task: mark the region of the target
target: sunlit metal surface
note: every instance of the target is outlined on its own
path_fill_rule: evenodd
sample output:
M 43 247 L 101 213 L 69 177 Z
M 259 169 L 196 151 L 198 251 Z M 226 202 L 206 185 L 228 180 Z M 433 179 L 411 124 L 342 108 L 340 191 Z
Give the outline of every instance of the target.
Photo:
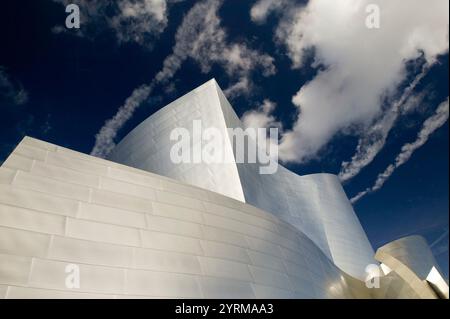
M 439 267 L 425 239 L 420 236 L 408 236 L 391 242 L 379 248 L 376 253 L 375 258 L 389 267 L 394 274 L 402 279 L 398 284 L 404 288 L 395 288 L 396 293 L 405 289 L 409 290 L 408 294 L 412 296 L 417 296 L 421 298 L 435 299 L 439 295 L 443 298 L 448 298 L 448 287 L 440 274 Z
M 431 270 L 426 279 L 427 281 L 439 297 L 443 299 L 449 299 L 449 288 L 448 284 L 436 268 L 434 265 Z
M 329 259 L 341 269 L 351 275 L 361 279 L 365 278 L 365 267 L 376 262 L 373 258 L 374 252 L 337 177 L 330 174 L 317 174 L 300 176 L 279 165 L 278 171 L 271 175 L 259 175 L 260 164 L 246 163 L 214 164 L 199 163 L 195 164 L 175 164 L 171 162 L 169 154 L 172 143 L 169 138 L 170 132 L 179 127 L 191 129 L 193 120 L 202 120 L 203 128 L 214 127 L 226 132 L 226 128 L 242 127 L 242 124 L 214 79 L 213 79 L 163 108 L 140 124 L 119 143 L 108 158 L 113 161 L 166 176 L 246 202 L 273 214 L 297 228 L 315 243 Z M 223 150 L 229 157 L 233 156 L 232 140 L 226 142 Z
M 0 298 L 293 298 L 447 298 L 448 290 L 436 268 L 437 264 L 423 238 L 409 237 L 395 241 L 378 249 L 376 257 L 384 267 L 371 264 L 367 282 L 364 271 L 367 264 L 374 262 L 370 245 L 336 176 L 328 174 L 299 176 L 280 166 L 276 175 L 260 175 L 257 164 L 173 165 L 169 157 L 168 132 L 179 125 L 189 125 L 194 117 L 222 129 L 242 125 L 213 80 L 150 118 L 129 134 L 111 156 L 122 162 L 129 162 L 129 166 L 87 155 L 31 138 L 25 137 L 0 168 Z M 233 151 L 230 140 L 224 147 L 232 159 Z M 74 287 L 72 278 L 79 276 L 79 285 Z
M 422 280 L 426 279 L 426 278 L 433 266 L 437 268 L 440 273 L 441 271 L 435 258 L 425 239 L 420 236 L 407 236 L 388 243 L 382 247 L 378 248 L 377 253 L 381 253 L 382 252 L 396 258 L 400 262 L 409 268 Z
M 169 178 L 69 150 L 52 144 L 26 137 L 0 167 L 0 298 L 262 298 L 437 298 L 426 281 L 420 280 L 417 275 L 394 257 L 399 250 L 378 251 L 377 256 L 391 270 L 388 274 L 379 278 L 379 284 L 369 288 L 366 283 L 344 272 L 307 236 L 296 227 L 276 216 L 249 204 Z M 79 286 L 68 285 L 68 277 L 79 275 Z M 406 246 L 407 254 L 416 250 Z M 414 258 L 421 258 L 420 254 L 411 253 Z M 75 268 L 79 268 L 79 273 L 70 273 Z
M 296 228 L 271 214 L 243 202 L 158 175 L 79 153 L 54 145 L 26 137 L 17 147 L 0 168 L 0 296 L 7 298 L 116 298 L 149 297 L 198 298 L 370 298 L 371 292 L 364 288 L 364 283 L 345 274 L 305 235 Z M 80 286 L 76 288 L 67 286 L 67 265 L 79 267 Z

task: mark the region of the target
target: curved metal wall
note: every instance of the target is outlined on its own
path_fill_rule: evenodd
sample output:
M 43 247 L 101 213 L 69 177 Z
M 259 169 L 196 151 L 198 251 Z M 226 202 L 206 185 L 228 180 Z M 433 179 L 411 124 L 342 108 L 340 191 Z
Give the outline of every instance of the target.
M 259 175 L 259 165 L 246 163 L 212 164 L 201 163 L 195 164 L 173 164 L 169 157 L 171 142 L 169 138 L 170 131 L 179 127 L 191 129 L 193 120 L 201 119 L 204 127 L 215 127 L 226 132 L 226 128 L 242 127 L 242 124 L 215 81 L 211 80 L 203 85 L 163 108 L 143 122 L 126 136 L 107 158 L 113 161 L 173 178 L 256 206 L 291 224 L 314 242 L 331 261 L 348 274 L 361 279 L 365 278 L 365 267 L 376 262 L 373 258 L 374 252 L 336 176 L 328 174 L 319 174 L 299 176 L 279 165 L 277 173 L 270 175 Z M 231 139 L 224 142 L 224 151 L 230 159 L 235 157 Z
M 378 248 L 377 253 L 383 253 L 393 257 L 413 271 L 421 280 L 425 280 L 430 271 L 434 267 L 441 272 L 437 262 L 425 239 L 421 236 L 414 235 L 416 236 L 409 236 L 398 239 Z
M 369 292 L 364 290 L 364 284 L 340 271 L 307 236 L 291 225 L 270 214 L 248 204 L 158 175 L 79 153 L 61 147 L 26 137 L 0 168 L 0 297 L 11 298 L 134 298 L 140 297 L 259 298 L 341 298 L 370 297 Z M 67 287 L 67 265 L 79 266 L 80 287 Z
M 79 153 L 54 145 L 26 137 L 17 147 L 0 168 L 0 298 L 143 298 L 161 297 L 184 298 L 196 297 L 207 298 L 438 298 L 448 298 L 448 285 L 427 277 L 426 281 L 422 279 L 428 268 L 436 265 L 423 239 L 415 237 L 398 240 L 379 249 L 376 256 L 391 271 L 385 276 L 381 276 L 379 288 L 369 290 L 363 281 L 354 278 L 339 269 L 310 238 L 291 224 L 272 214 L 237 200 L 165 177 Z M 74 268 L 78 266 L 79 286 L 74 287 L 67 284 Z
M 448 299 L 448 285 L 438 273 L 438 279 L 442 284 L 442 288 L 446 291 L 439 291 L 438 287 L 433 287 L 434 280 L 427 278 L 433 268 L 439 272 L 439 267 L 425 239 L 421 236 L 414 235 L 402 238 L 391 242 L 379 248 L 375 256 L 379 261 L 388 266 L 395 275 L 401 279 L 394 290 L 398 294 L 400 293 L 401 297 L 436 299 L 443 292 L 442 298 Z

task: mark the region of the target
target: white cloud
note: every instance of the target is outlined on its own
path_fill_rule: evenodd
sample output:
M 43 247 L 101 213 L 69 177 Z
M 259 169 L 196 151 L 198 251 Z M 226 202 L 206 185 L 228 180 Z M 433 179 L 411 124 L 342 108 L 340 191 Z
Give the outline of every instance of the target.
M 262 104 L 258 108 L 258 109 L 245 112 L 241 118 L 242 121 L 245 128 L 252 128 L 256 129 L 261 128 L 268 128 L 275 127 L 281 129 L 281 122 L 276 121 L 275 117 L 271 114 L 276 107 L 276 104 L 268 99 L 265 99 Z
M 167 4 L 165 0 L 153 0 L 133 1 L 128 0 L 118 2 L 120 13 L 110 19 L 110 26 L 115 30 L 119 41 L 122 42 L 131 42 L 133 41 L 142 44 L 146 42 L 146 37 L 149 33 L 154 34 L 159 34 L 164 30 L 167 24 Z
M 172 55 L 165 59 L 163 68 L 156 76 L 157 81 L 162 82 L 171 78 L 185 60 L 190 58 L 198 63 L 203 73 L 209 72 L 212 65 L 217 64 L 221 65 L 229 76 L 233 78 L 238 78 L 236 82 L 228 92 L 236 94 L 238 93 L 248 93 L 252 86 L 250 76 L 252 71 L 256 69 L 260 69 L 264 76 L 270 76 L 276 72 L 272 57 L 249 48 L 245 43 L 228 42 L 226 30 L 221 25 L 221 21 L 217 13 L 222 1 L 216 0 L 208 0 L 196 4 L 187 14 L 177 32 L 176 37 L 176 43 L 173 49 Z
M 299 108 L 299 116 L 291 131 L 285 132 L 280 145 L 280 158 L 285 161 L 303 162 L 315 157 L 337 133 L 346 133 L 361 134 L 381 115 L 383 102 L 398 94 L 398 87 L 406 78 L 405 62 L 416 59 L 422 55 L 428 64 L 433 64 L 437 55 L 448 52 L 448 10 L 449 2 L 445 0 L 431 0 L 426 2 L 419 0 L 402 1 L 382 0 L 310 0 L 305 7 L 286 5 L 276 33 L 276 38 L 279 43 L 285 46 L 294 68 L 300 68 L 313 57 L 312 66 L 317 67 L 317 75 L 309 82 L 303 85 L 291 100 Z M 366 16 L 365 7 L 373 3 L 378 4 L 381 11 L 381 27 L 377 29 L 368 29 L 365 24 Z M 257 15 L 254 8 L 253 16 Z
M 425 144 L 428 140 L 431 134 L 447 122 L 449 115 L 449 101 L 447 97 L 447 100 L 441 103 L 437 108 L 434 114 L 427 119 L 423 124 L 421 129 L 418 134 L 416 139 L 414 142 L 403 145 L 400 152 L 395 159 L 394 163 L 389 165 L 385 170 L 385 171 L 379 174 L 373 186 L 365 190 L 360 192 L 350 200 L 353 204 L 364 196 L 375 191 L 379 190 L 390 177 L 396 169 L 407 162 L 415 151 Z
M 250 14 L 252 21 L 257 23 L 261 23 L 265 22 L 267 18 L 270 13 L 275 11 L 279 11 L 284 7 L 288 6 L 289 4 L 288 0 L 259 0 L 253 5 L 251 9 Z
M 248 77 L 243 77 L 233 84 L 224 90 L 224 94 L 229 98 L 233 98 L 238 96 L 242 93 L 247 93 L 251 91 L 252 87 L 252 85 Z
M 101 31 L 107 29 L 113 30 L 119 43 L 134 42 L 142 45 L 151 46 L 154 39 L 157 36 L 166 28 L 168 20 L 168 4 L 174 1 L 160 0 L 120 0 L 116 1 L 94 0 L 53 0 L 65 6 L 72 3 L 77 4 L 80 8 L 80 13 L 81 27 L 75 34 L 89 37 L 97 35 Z M 64 26 L 59 25 L 54 27 L 53 31 L 56 33 L 67 31 Z
M 259 140 L 258 141 L 258 146 L 263 150 L 265 150 L 268 155 L 273 156 L 272 158 L 278 162 L 278 151 L 274 152 L 274 150 L 278 150 L 278 135 L 282 131 L 283 127 L 281 122 L 277 121 L 275 117 L 272 114 L 276 107 L 276 103 L 275 103 L 268 99 L 264 99 L 261 105 L 259 105 L 257 109 L 248 111 L 242 115 L 241 120 L 245 129 L 250 128 L 257 130 L 263 128 L 269 129 L 274 128 L 278 129 L 278 134 L 273 135 L 269 130 L 266 130 L 266 134 L 267 132 L 265 143 Z M 271 150 L 269 153 L 269 149 Z
M 28 94 L 19 82 L 13 80 L 4 67 L 0 66 L 0 102 L 4 101 L 9 104 L 22 105 L 28 102 Z
M 414 90 L 421 80 L 427 74 L 429 67 L 427 63 L 421 71 L 403 92 L 401 96 L 397 100 L 390 104 L 389 108 L 383 111 L 381 117 L 377 118 L 373 123 L 362 135 L 359 139 L 356 151 L 350 162 L 344 161 L 341 165 L 341 170 L 338 175 L 341 181 L 346 181 L 356 176 L 365 167 L 371 163 L 379 152 L 385 145 L 388 135 L 401 113 L 409 112 L 413 109 L 417 107 L 422 100 L 424 95 L 423 93 L 415 93 Z
M 249 48 L 246 44 L 228 41 L 226 30 L 221 27 L 217 12 L 222 2 L 218 0 L 207 0 L 195 4 L 185 16 L 175 35 L 175 43 L 172 53 L 164 60 L 162 69 L 156 75 L 150 84 L 141 87 L 135 90 L 113 118 L 107 121 L 96 136 L 96 142 L 90 154 L 101 157 L 106 156 L 115 146 L 114 140 L 118 132 L 135 111 L 150 95 L 155 85 L 160 84 L 166 84 L 175 74 L 179 69 L 184 61 L 190 58 L 198 64 L 202 72 L 207 73 L 214 63 L 222 66 L 231 79 L 236 79 L 236 83 L 229 88 L 228 93 L 232 94 L 243 93 L 248 93 L 252 85 L 250 77 L 254 70 L 260 69 L 266 77 L 276 72 L 272 57 Z

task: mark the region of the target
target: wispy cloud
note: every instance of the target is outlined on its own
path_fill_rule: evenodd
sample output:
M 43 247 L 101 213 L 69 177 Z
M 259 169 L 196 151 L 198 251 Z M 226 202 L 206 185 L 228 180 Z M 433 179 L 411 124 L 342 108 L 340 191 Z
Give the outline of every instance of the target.
M 106 30 L 113 31 L 119 43 L 134 42 L 149 47 L 151 47 L 156 37 L 166 28 L 168 21 L 168 7 L 170 3 L 175 1 L 165 0 L 120 0 L 116 1 L 94 0 L 52 0 L 65 6 L 72 3 L 77 4 L 80 9 L 81 28 L 77 30 L 68 30 L 62 25 L 56 26 L 53 31 L 57 33 L 69 31 L 79 36 L 94 37 Z
M 230 88 L 227 92 L 234 93 L 248 93 L 253 85 L 250 77 L 252 70 L 261 69 L 263 76 L 269 76 L 275 73 L 276 69 L 273 63 L 274 59 L 270 56 L 249 48 L 247 44 L 229 41 L 226 30 L 221 25 L 221 21 L 217 12 L 223 1 L 215 0 L 207 0 L 196 4 L 187 14 L 178 30 L 175 38 L 176 42 L 171 55 L 165 59 L 163 68 L 156 76 L 156 80 L 160 82 L 164 82 L 171 78 L 181 66 L 184 61 L 189 58 L 197 63 L 203 73 L 209 72 L 213 64 L 217 64 L 223 67 L 226 72 L 231 78 L 235 78 L 236 82 Z
M 292 1 L 259 0 L 253 7 L 250 13 L 253 20 L 262 23 L 271 12 L 277 12 L 281 17 L 275 36 L 276 41 L 286 50 L 294 69 L 301 68 L 307 63 L 317 70 L 317 74 L 299 89 L 292 99 L 293 104 L 298 108 L 299 115 L 290 131 L 285 131 L 280 144 L 280 158 L 285 161 L 304 162 L 316 157 L 325 147 L 331 139 L 340 133 L 359 136 L 364 134 L 375 120 L 381 116 L 385 102 L 398 94 L 402 84 L 408 76 L 406 63 L 421 58 L 431 65 L 435 61 L 437 56 L 448 51 L 448 8 L 449 4 L 447 0 L 433 0 L 426 3 L 420 0 L 410 0 L 407 5 L 400 1 L 378 0 L 351 0 L 345 1 L 311 0 L 305 5 L 299 5 Z M 368 29 L 365 22 L 367 16 L 366 9 L 367 4 L 376 4 L 380 7 L 381 17 L 380 29 Z
M 286 7 L 290 6 L 290 0 L 258 0 L 252 7 L 250 13 L 251 18 L 253 22 L 260 23 L 264 23 L 271 12 L 276 12 L 281 10 Z
M 443 234 L 442 234 L 435 240 L 430 244 L 430 249 L 432 249 L 441 242 L 444 238 L 448 237 L 449 233 L 449 229 L 445 229 L 447 230 L 444 230 Z
M 23 88 L 22 84 L 16 80 L 15 80 L 9 75 L 4 67 L 0 66 L 0 102 L 4 102 L 2 104 L 22 105 L 28 102 L 28 95 L 27 91 Z
M 390 177 L 396 169 L 407 162 L 415 151 L 425 144 L 428 140 L 431 134 L 444 124 L 445 124 L 449 116 L 449 101 L 447 97 L 447 100 L 441 103 L 437 108 L 434 114 L 427 119 L 423 124 L 421 129 L 418 134 L 416 139 L 414 142 L 403 145 L 400 152 L 395 159 L 394 163 L 389 165 L 383 172 L 379 174 L 373 186 L 366 189 L 360 192 L 350 200 L 353 204 L 366 195 L 380 189 Z
M 247 44 L 229 41 L 226 31 L 221 25 L 221 21 L 217 12 L 222 2 L 218 0 L 207 0 L 195 4 L 185 16 L 175 35 L 175 44 L 170 55 L 165 58 L 162 68 L 150 83 L 137 88 L 121 107 L 113 118 L 107 121 L 96 136 L 96 142 L 90 154 L 101 157 L 105 156 L 116 146 L 114 141 L 118 132 L 135 111 L 150 95 L 154 87 L 159 84 L 167 84 L 181 67 L 185 60 L 190 59 L 197 63 L 203 73 L 209 72 L 213 64 L 220 65 L 231 79 L 235 79 L 237 84 L 233 84 L 227 92 L 231 93 L 248 93 L 252 86 L 251 75 L 254 70 L 261 70 L 264 76 L 268 76 L 276 72 L 272 57 L 249 48 Z
M 422 102 L 423 94 L 417 94 L 413 91 L 427 73 L 430 67 L 428 64 L 425 64 L 420 72 L 403 92 L 399 99 L 393 102 L 389 108 L 385 110 L 380 118 L 376 119 L 372 125 L 362 135 L 359 139 L 356 151 L 350 162 L 344 161 L 341 165 L 341 169 L 338 175 L 341 181 L 347 181 L 357 175 L 361 170 L 372 162 L 376 156 L 384 146 L 391 130 L 398 118 L 400 114 L 410 111 Z
M 276 119 L 272 114 L 276 107 L 277 107 L 276 103 L 268 99 L 264 99 L 262 103 L 255 109 L 246 112 L 242 115 L 241 120 L 245 129 L 250 128 L 257 130 L 263 128 L 269 129 L 274 128 L 278 129 L 278 132 L 281 132 L 283 128 L 282 123 L 276 120 Z M 259 147 L 268 152 L 269 148 L 273 150 L 278 148 L 278 135 L 267 134 L 266 137 L 265 143 L 258 141 Z M 274 160 L 278 160 L 277 156 Z
M 91 153 L 91 155 L 103 157 L 111 152 L 115 145 L 114 140 L 116 137 L 118 132 L 131 117 L 138 106 L 140 106 L 149 96 L 152 89 L 152 85 L 142 85 L 134 90 L 131 95 L 119 109 L 117 113 L 110 119 L 106 121 L 104 125 L 96 135 L 96 141 Z
M 448 255 L 449 247 L 449 233 L 448 224 L 447 227 L 441 235 L 430 244 L 430 250 L 431 248 L 435 257 L 436 257 L 442 254 L 447 253 Z
M 254 128 L 256 129 L 261 128 L 266 128 L 275 127 L 281 129 L 282 125 L 272 114 L 272 113 L 276 107 L 275 103 L 268 99 L 265 99 L 259 107 L 255 110 L 251 110 L 246 112 L 242 115 L 241 119 L 245 128 Z

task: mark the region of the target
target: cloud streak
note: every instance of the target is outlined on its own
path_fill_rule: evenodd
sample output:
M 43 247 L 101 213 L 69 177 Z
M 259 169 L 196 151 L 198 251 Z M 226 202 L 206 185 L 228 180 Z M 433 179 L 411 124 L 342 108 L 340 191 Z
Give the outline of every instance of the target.
M 403 145 L 400 152 L 395 159 L 394 163 L 389 165 L 383 172 L 379 174 L 373 186 L 366 189 L 360 192 L 349 201 L 355 203 L 367 194 L 372 193 L 380 189 L 391 176 L 396 169 L 404 164 L 409 160 L 413 153 L 427 142 L 432 133 L 445 124 L 449 116 L 449 101 L 447 97 L 447 100 L 441 103 L 437 108 L 434 114 L 424 121 L 422 127 L 417 136 L 416 141 L 409 143 Z
M 264 76 L 269 76 L 275 73 L 274 59 L 270 56 L 249 48 L 245 43 L 230 42 L 225 29 L 221 27 L 221 21 L 217 12 L 223 1 L 215 0 L 209 0 L 198 3 L 188 12 L 179 28 L 175 37 L 176 43 L 173 49 L 173 53 L 165 59 L 162 70 L 156 76 L 156 80 L 163 83 L 172 77 L 186 59 L 191 59 L 197 63 L 203 73 L 208 73 L 214 63 L 223 67 L 228 76 L 238 79 L 228 91 L 230 94 L 248 93 L 253 85 L 250 76 L 252 71 L 259 69 Z
M 429 64 L 425 64 L 420 72 L 403 92 L 399 99 L 394 102 L 383 114 L 380 118 L 376 120 L 373 124 L 359 139 L 356 151 L 350 162 L 344 161 L 341 165 L 341 169 L 338 175 L 341 181 L 345 182 L 356 176 L 361 170 L 372 162 L 376 156 L 385 145 L 387 138 L 399 115 L 416 107 L 421 101 L 422 95 L 413 93 L 416 87 L 427 73 L 430 68 Z
M 261 70 L 263 76 L 270 76 L 276 72 L 272 57 L 249 48 L 246 44 L 229 41 L 226 31 L 221 25 L 221 21 L 217 13 L 223 1 L 215 0 L 206 0 L 195 4 L 185 16 L 175 35 L 175 44 L 172 49 L 172 53 L 164 59 L 162 69 L 157 73 L 152 81 L 134 90 L 132 94 L 119 109 L 112 119 L 107 120 L 96 136 L 96 142 L 90 154 L 99 157 L 106 157 L 115 146 L 115 140 L 118 132 L 131 117 L 136 109 L 148 99 L 156 85 L 166 85 L 181 67 L 184 61 L 190 59 L 199 65 L 201 72 L 206 73 L 210 71 L 212 65 L 216 64 L 221 66 L 229 77 L 236 81 L 227 91 L 229 95 L 249 93 L 252 87 L 251 74 L 256 70 Z
M 152 90 L 153 85 L 142 85 L 134 90 L 131 95 L 119 109 L 117 113 L 110 119 L 106 121 L 104 125 L 96 135 L 96 141 L 91 153 L 92 156 L 104 157 L 111 152 L 115 145 L 114 140 L 116 137 L 118 132 L 132 116 L 134 112 L 149 96 Z

